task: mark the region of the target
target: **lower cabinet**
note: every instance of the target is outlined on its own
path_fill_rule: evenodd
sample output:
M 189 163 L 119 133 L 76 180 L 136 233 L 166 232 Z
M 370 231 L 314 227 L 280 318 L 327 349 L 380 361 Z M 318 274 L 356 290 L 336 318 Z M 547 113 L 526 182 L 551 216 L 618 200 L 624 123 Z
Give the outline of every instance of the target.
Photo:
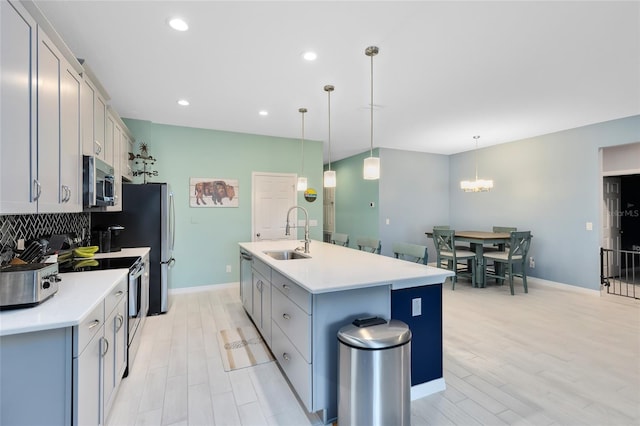
M 269 278 L 254 269 L 252 274 L 253 310 L 252 316 L 256 326 L 267 343 L 270 344 L 271 340 L 271 282 Z M 259 262 L 258 267 L 261 262 L 254 260 L 254 262 Z
M 127 281 L 125 277 L 116 287 L 88 316 L 82 323 L 74 328 L 74 344 L 73 375 L 75 384 L 73 394 L 73 425 L 100 425 L 104 424 L 125 370 L 127 361 Z

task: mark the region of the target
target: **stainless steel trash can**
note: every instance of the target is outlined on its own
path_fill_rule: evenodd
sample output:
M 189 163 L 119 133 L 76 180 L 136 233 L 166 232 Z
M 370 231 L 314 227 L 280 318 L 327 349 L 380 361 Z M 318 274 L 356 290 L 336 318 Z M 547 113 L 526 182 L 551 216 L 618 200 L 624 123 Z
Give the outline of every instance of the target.
M 343 327 L 338 331 L 339 351 L 338 374 L 338 426 L 375 426 L 410 425 L 410 390 L 411 376 L 410 372 L 411 332 L 408 326 L 402 321 L 392 320 L 388 322 L 383 319 L 375 317 L 355 320 L 352 324 Z

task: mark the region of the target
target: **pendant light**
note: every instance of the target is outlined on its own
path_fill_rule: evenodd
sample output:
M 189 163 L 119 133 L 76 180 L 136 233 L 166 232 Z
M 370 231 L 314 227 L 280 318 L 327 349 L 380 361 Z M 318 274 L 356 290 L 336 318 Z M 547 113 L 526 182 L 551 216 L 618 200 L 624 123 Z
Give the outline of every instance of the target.
M 371 126 L 370 133 L 371 137 L 370 150 L 370 157 L 364 159 L 363 176 L 365 180 L 375 180 L 380 178 L 380 159 L 377 157 L 373 157 L 373 111 L 374 107 L 373 92 L 373 57 L 378 54 L 379 48 L 375 46 L 370 46 L 365 49 L 365 55 L 371 57 L 371 89 L 370 118 Z
M 301 149 L 301 174 L 302 176 L 298 177 L 297 184 L 297 191 L 307 191 L 307 178 L 302 175 L 304 175 L 304 115 L 308 110 L 305 108 L 300 108 L 297 110 L 301 113 L 302 119 L 302 126 Z
M 331 102 L 330 100 L 331 92 L 335 90 L 333 85 L 325 85 L 324 88 L 328 95 L 328 160 L 329 158 L 328 166 L 328 170 L 324 171 L 323 178 L 324 188 L 332 188 L 336 187 L 336 172 L 331 169 Z
M 493 180 L 478 179 L 478 167 L 477 158 L 478 140 L 481 136 L 473 136 L 475 143 L 475 149 L 474 153 L 475 163 L 475 181 L 461 181 L 460 184 L 461 189 L 465 192 L 486 192 L 490 191 L 493 187 Z

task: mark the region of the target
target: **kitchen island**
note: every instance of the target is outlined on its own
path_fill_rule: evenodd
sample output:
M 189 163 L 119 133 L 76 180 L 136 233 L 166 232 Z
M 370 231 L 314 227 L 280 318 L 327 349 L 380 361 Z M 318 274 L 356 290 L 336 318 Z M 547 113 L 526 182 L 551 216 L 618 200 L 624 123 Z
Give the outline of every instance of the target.
M 318 412 L 326 424 L 337 418 L 337 330 L 357 318 L 377 316 L 387 319 L 399 319 L 407 323 L 412 331 L 412 400 L 445 389 L 442 374 L 442 283 L 453 272 L 436 268 L 312 240 L 309 254 L 301 254 L 303 258 L 280 260 L 270 256 L 266 252 L 293 252 L 301 243 L 295 240 L 240 243 L 240 288 L 243 305 L 272 351 L 285 375 L 308 412 Z

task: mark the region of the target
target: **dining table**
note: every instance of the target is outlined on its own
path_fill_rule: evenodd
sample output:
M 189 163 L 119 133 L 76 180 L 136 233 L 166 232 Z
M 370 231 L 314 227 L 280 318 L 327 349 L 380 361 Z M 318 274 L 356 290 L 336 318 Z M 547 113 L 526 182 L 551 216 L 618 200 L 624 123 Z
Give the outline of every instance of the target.
M 484 276 L 484 264 L 483 259 L 484 247 L 487 245 L 496 246 L 499 251 L 505 250 L 506 243 L 510 241 L 511 235 L 509 233 L 486 231 L 476 231 L 470 230 L 460 231 L 456 230 L 454 236 L 456 242 L 468 242 L 470 245 L 470 250 L 475 252 L 476 270 L 476 287 L 485 287 Z M 429 238 L 433 238 L 433 232 L 424 232 Z

